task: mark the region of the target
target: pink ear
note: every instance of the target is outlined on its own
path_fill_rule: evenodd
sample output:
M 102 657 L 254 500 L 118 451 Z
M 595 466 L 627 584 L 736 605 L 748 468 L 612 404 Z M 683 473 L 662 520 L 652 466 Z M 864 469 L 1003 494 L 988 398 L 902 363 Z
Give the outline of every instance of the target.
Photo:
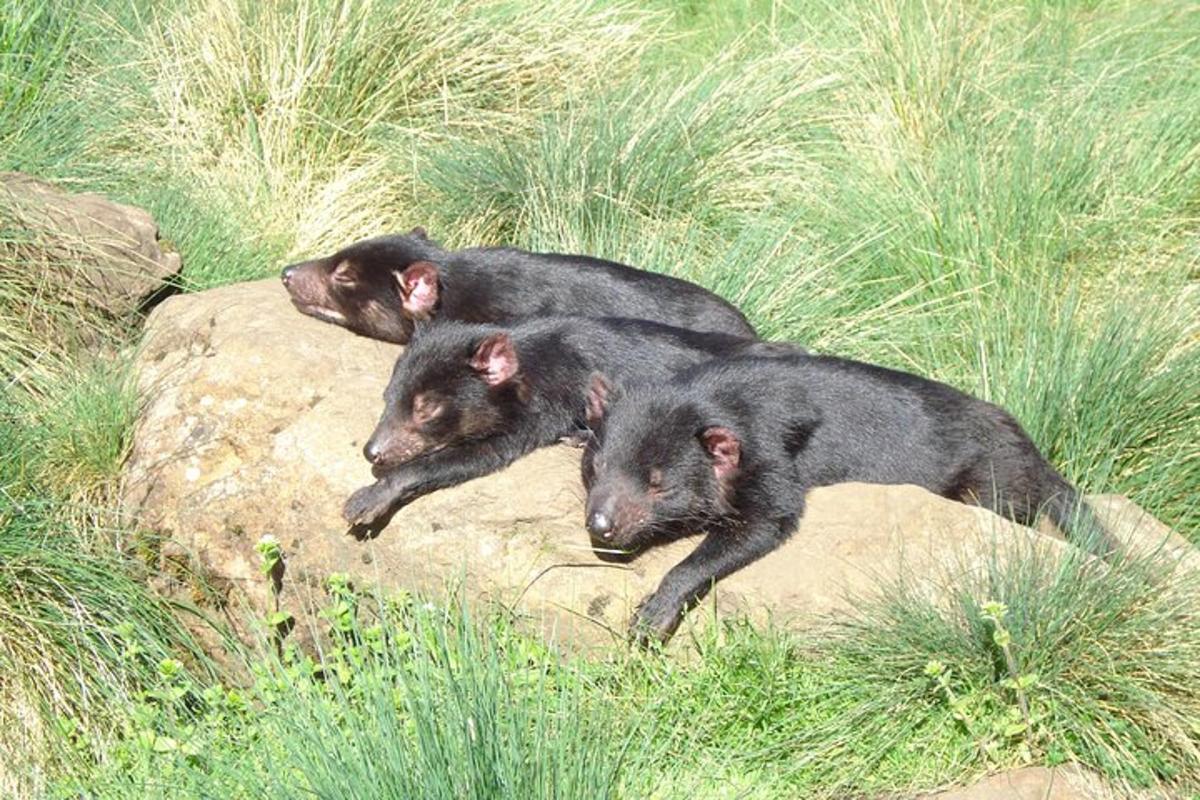
M 739 467 L 740 459 L 740 443 L 732 431 L 723 427 L 709 427 L 702 431 L 700 435 L 701 442 L 713 460 L 714 471 L 718 480 L 725 480 L 732 476 Z
M 587 395 L 586 410 L 586 420 L 589 426 L 594 427 L 602 420 L 607 410 L 612 392 L 611 385 L 603 374 L 593 373 Z
M 470 363 L 473 369 L 480 373 L 486 383 L 490 386 L 499 386 L 510 380 L 518 374 L 519 364 L 515 348 L 509 335 L 505 333 L 497 333 L 489 336 L 481 341 Z
M 418 261 L 408 266 L 403 272 L 397 273 L 396 277 L 402 297 L 403 307 L 415 319 L 425 319 L 432 315 L 438 299 L 438 269 L 432 262 Z

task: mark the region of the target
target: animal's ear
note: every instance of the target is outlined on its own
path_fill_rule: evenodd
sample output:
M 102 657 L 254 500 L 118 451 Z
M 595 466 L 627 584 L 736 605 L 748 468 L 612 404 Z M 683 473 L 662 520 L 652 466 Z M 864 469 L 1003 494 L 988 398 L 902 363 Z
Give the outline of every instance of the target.
M 586 399 L 586 422 L 590 428 L 595 428 L 602 420 L 608 408 L 616 398 L 615 390 L 605 375 L 598 372 L 592 374 L 590 381 Z
M 719 481 L 725 482 L 734 475 L 738 469 L 740 464 L 741 444 L 735 434 L 727 428 L 716 426 L 703 429 L 699 434 L 700 441 L 712 460 L 714 472 Z
M 429 261 L 416 261 L 402 271 L 394 272 L 401 296 L 404 310 L 414 319 L 429 319 L 438 301 L 438 267 Z
M 416 226 L 407 234 L 412 237 L 421 239 L 428 240 L 428 235 L 426 229 L 422 226 Z
M 519 373 L 519 363 L 516 351 L 510 336 L 506 333 L 497 333 L 488 336 L 480 342 L 470 362 L 471 367 L 478 372 L 489 386 L 499 386 L 513 379 Z

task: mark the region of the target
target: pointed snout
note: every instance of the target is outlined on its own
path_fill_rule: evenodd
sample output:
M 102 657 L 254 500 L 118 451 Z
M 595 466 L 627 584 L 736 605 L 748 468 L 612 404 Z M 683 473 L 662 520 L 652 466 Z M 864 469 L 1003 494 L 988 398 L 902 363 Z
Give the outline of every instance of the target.
M 589 533 L 593 538 L 598 538 L 606 541 L 611 540 L 613 533 L 613 527 L 611 514 L 601 510 L 593 510 L 587 515 L 586 526 Z
M 372 470 L 376 477 L 428 452 L 432 449 L 427 441 L 419 434 L 400 426 L 389 424 L 385 421 L 379 425 L 362 448 L 362 454 L 367 461 L 372 464 Z
M 384 449 L 378 439 L 373 436 L 364 446 L 362 451 L 365 459 L 370 463 L 378 465 L 384 457 Z
M 282 283 L 286 286 L 289 285 L 295 274 L 299 265 L 297 264 L 292 264 L 283 268 L 280 275 Z
M 616 522 L 617 512 L 615 495 L 605 487 L 600 488 L 594 487 L 587 500 L 585 518 L 585 524 L 593 542 L 611 542 L 616 532 Z
M 587 499 L 584 519 L 593 547 L 610 553 L 630 548 L 643 538 L 653 513 L 649 498 L 626 480 L 619 479 L 592 486 Z

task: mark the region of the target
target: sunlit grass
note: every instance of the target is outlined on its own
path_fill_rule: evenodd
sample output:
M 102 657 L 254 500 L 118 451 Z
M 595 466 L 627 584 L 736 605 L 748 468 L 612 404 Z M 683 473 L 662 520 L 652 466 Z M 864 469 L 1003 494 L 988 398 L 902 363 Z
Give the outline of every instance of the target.
M 184 260 L 183 286 L 190 290 L 273 274 L 286 257 L 330 251 L 358 237 L 422 224 L 451 247 L 494 242 L 599 255 L 696 280 L 740 305 L 764 335 L 928 374 L 1009 407 L 1061 471 L 1089 491 L 1126 493 L 1195 542 L 1200 539 L 1200 361 L 1197 224 L 1200 197 L 1200 11 L 1191 2 L 974 4 L 921 0 L 788 4 L 772 0 L 649 3 L 419 0 L 147 3 L 104 0 L 92 3 L 16 3 L 0 14 L 0 168 L 29 171 L 147 207 Z M 61 237 L 0 196 L 0 379 L 4 379 L 0 509 L 0 662 L 6 729 L 28 735 L 0 737 L 5 792 L 41 787 L 54 742 L 77 741 L 113 796 L 319 792 L 336 798 L 368 785 L 402 796 L 604 796 L 604 776 L 620 772 L 623 790 L 733 797 L 858 794 L 934 786 L 1008 763 L 1078 760 L 1121 782 L 1196 787 L 1196 597 L 1190 581 L 1159 584 L 1130 564 L 1112 575 L 1026 558 L 979 577 L 941 604 L 899 589 L 820 640 L 735 628 L 723 643 L 700 642 L 700 660 L 633 659 L 621 669 L 535 654 L 532 684 L 516 684 L 504 634 L 466 630 L 453 618 L 421 622 L 429 641 L 402 702 L 390 695 L 396 674 L 370 666 L 359 684 L 323 686 L 264 661 L 285 692 L 233 738 L 214 738 L 202 758 L 129 735 L 159 660 L 187 642 L 112 550 L 115 489 L 137 407 L 123 350 L 137 325 L 96 313 L 68 277 L 94 257 L 87 242 Z M 980 743 L 1013 709 L 980 608 L 989 599 L 1006 603 L 1014 653 L 1036 675 L 1037 734 Z M 944 662 L 950 693 L 970 700 L 973 721 L 957 721 L 945 687 L 923 672 L 931 659 Z M 110 632 L 127 619 L 146 658 L 127 664 L 128 642 Z M 493 749 L 469 738 L 468 720 L 493 719 Z M 641 760 L 619 748 L 648 719 Z M 613 733 L 594 753 L 583 743 L 599 735 L 584 711 Z M 94 763 L 96 742 L 118 729 L 120 742 Z M 155 725 L 196 724 L 196 719 L 153 717 Z

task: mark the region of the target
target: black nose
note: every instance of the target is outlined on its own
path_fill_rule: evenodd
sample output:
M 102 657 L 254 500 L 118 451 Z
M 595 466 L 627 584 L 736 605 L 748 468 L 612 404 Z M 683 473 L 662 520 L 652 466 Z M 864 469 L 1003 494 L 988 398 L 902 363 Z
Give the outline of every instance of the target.
M 370 440 L 365 445 L 362 452 L 366 460 L 373 464 L 377 464 L 382 455 L 382 449 L 375 440 Z
M 284 285 L 288 285 L 295 272 L 295 266 L 288 266 L 283 269 L 281 273 L 281 279 Z
M 589 516 L 587 520 L 587 528 L 590 534 L 594 536 L 598 536 L 606 540 L 611 539 L 612 533 L 612 521 L 610 517 L 602 511 L 594 511 Z

